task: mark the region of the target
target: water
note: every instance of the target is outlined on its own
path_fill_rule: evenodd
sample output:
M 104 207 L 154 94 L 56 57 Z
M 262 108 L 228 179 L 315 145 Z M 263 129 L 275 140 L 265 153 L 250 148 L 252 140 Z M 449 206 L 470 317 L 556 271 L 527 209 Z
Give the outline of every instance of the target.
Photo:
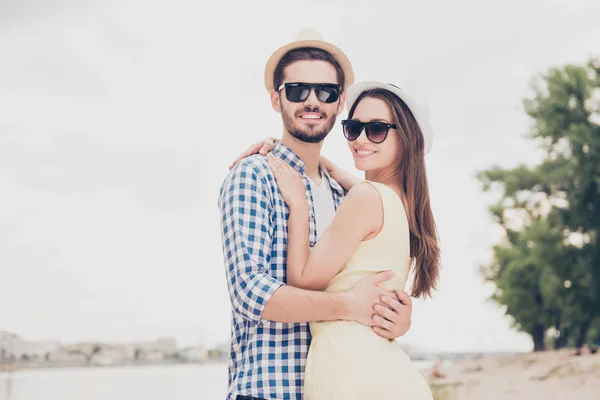
M 184 365 L 125 367 L 94 367 L 71 369 L 49 369 L 21 370 L 13 373 L 9 382 L 9 374 L 0 373 L 0 400 L 132 400 L 136 399 L 149 400 L 214 400 L 225 399 L 227 382 L 227 364 L 206 364 L 204 365 Z M 432 363 L 425 361 L 415 361 L 415 366 L 421 370 L 429 367 Z
M 23 370 L 13 373 L 9 395 L 8 374 L 0 374 L 0 400 L 132 400 L 136 399 L 151 400 L 202 400 L 225 399 L 227 388 L 227 364 L 200 365 L 149 366 L 137 367 L 107 368 L 49 369 Z

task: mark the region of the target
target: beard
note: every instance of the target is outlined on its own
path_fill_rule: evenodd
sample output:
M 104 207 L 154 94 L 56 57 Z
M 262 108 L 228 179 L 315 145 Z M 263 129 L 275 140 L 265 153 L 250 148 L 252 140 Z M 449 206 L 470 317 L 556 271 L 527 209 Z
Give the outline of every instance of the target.
M 335 115 L 329 118 L 326 113 L 317 108 L 305 107 L 304 109 L 296 111 L 294 115 L 290 115 L 286 110 L 282 111 L 282 116 L 285 129 L 294 137 L 302 142 L 311 143 L 318 143 L 324 140 L 324 139 L 332 129 L 336 119 Z M 310 112 L 317 113 L 321 115 L 325 123 L 324 125 L 321 124 L 313 126 L 310 125 L 301 127 L 296 119 L 296 117 L 305 112 Z

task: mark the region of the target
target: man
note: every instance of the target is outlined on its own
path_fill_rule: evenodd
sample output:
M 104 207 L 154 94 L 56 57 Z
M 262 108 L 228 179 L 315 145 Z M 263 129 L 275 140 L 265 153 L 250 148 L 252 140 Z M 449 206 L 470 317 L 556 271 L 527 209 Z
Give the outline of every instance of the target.
M 303 290 L 286 285 L 287 210 L 265 156 L 253 155 L 236 164 L 221 187 L 219 205 L 221 212 L 223 248 L 229 292 L 233 310 L 231 344 L 229 358 L 229 384 L 227 400 L 270 399 L 302 399 L 303 375 L 310 339 L 308 321 L 351 320 L 370 326 L 380 336 L 391 339 L 402 336 L 410 327 L 411 305 L 406 293 L 389 293 L 377 285 L 393 277 L 389 271 L 361 280 L 350 292 L 332 293 Z M 308 30 L 300 33 L 295 41 L 279 49 L 270 57 L 265 70 L 265 85 L 270 94 L 272 106 L 282 117 L 284 127 L 281 141 L 276 144 L 272 153 L 287 162 L 303 176 L 310 209 L 310 242 L 311 248 L 330 222 L 345 193 L 318 163 L 323 140 L 331 130 L 344 105 L 345 90 L 354 80 L 351 63 L 340 49 L 322 40 L 318 33 Z M 374 312 L 374 306 L 379 303 L 387 306 L 383 316 Z

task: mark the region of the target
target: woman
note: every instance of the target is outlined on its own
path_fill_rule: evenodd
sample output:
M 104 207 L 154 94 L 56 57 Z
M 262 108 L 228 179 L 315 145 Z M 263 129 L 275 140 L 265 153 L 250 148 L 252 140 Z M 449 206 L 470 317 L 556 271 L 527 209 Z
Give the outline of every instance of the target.
M 308 208 L 303 180 L 293 168 L 277 157 L 269 156 L 269 162 L 290 213 L 288 222 L 287 281 L 289 285 L 312 290 L 347 291 L 363 277 L 389 269 L 395 271 L 395 277 L 383 285 L 388 290 L 403 290 L 411 267 L 415 270 L 411 296 L 428 296 L 435 287 L 439 268 L 439 248 L 435 225 L 431 210 L 423 155 L 431 148 L 432 134 L 427 118 L 414 99 L 394 85 L 377 82 L 362 82 L 350 86 L 347 95 L 348 119 L 343 121 L 343 131 L 354 159 L 356 168 L 365 172 L 365 181 L 361 181 L 324 159 L 323 164 L 331 174 L 348 192 L 329 227 L 325 230 L 316 245 L 310 251 L 308 239 L 309 222 L 307 218 Z M 350 321 L 310 323 L 312 338 L 305 371 L 305 400 L 360 399 L 431 399 L 432 395 L 424 379 L 398 344 L 375 334 L 370 327 Z M 375 311 L 382 315 L 387 311 L 377 305 Z

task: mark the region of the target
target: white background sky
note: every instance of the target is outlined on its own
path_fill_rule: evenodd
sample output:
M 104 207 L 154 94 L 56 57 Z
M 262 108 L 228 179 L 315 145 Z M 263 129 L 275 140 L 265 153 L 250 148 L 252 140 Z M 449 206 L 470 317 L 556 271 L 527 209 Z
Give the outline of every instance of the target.
M 229 162 L 250 143 L 266 136 L 280 136 L 281 119 L 271 108 L 263 83 L 264 64 L 273 50 L 292 40 L 300 29 L 312 26 L 347 53 L 354 66 L 357 79 L 392 79 L 400 83 L 408 80 L 428 101 L 436 140 L 427 161 L 433 207 L 441 237 L 443 265 L 440 288 L 433 300 L 415 301 L 412 330 L 401 341 L 430 351 L 530 350 L 529 338 L 512 330 L 501 309 L 485 299 L 492 293 L 479 276 L 479 265 L 490 261 L 492 245 L 501 235 L 486 211 L 493 197 L 482 194 L 474 174 L 495 163 L 507 167 L 538 160 L 534 146 L 522 138 L 532 125 L 522 108 L 521 99 L 528 95 L 531 78 L 553 66 L 582 61 L 600 53 L 600 3 L 596 0 L 421 1 L 235 2 L 108 0 L 91 2 L 2 0 L 0 4 L 0 330 L 13 331 L 30 340 L 144 340 L 173 335 L 181 345 L 202 342 L 211 345 L 228 340 L 230 315 L 221 248 L 217 196 Z M 324 145 L 324 153 L 344 167 L 354 169 L 338 123 Z

